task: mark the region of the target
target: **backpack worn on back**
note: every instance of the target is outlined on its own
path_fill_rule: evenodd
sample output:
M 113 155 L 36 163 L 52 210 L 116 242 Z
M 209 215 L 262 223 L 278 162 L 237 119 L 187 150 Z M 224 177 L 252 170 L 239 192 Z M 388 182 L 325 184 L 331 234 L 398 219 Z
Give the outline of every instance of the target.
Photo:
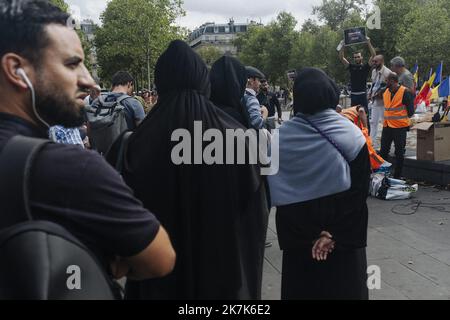
M 109 300 L 114 299 L 112 282 L 91 252 L 65 229 L 57 224 L 47 221 L 34 220 L 30 211 L 30 177 L 33 161 L 40 151 L 49 141 L 20 136 L 16 136 L 8 142 L 0 156 L 0 292 L 0 300 L 8 299 L 45 300 L 49 299 L 62 300 L 96 299 Z
M 90 128 L 89 133 L 89 138 L 93 148 L 102 154 L 106 154 L 113 143 L 120 135 L 122 133 L 128 129 L 126 118 L 126 107 L 121 103 L 125 100 L 132 97 L 124 95 L 111 102 L 105 102 L 106 96 L 101 96 L 95 100 L 91 106 L 86 107 L 86 113 Z

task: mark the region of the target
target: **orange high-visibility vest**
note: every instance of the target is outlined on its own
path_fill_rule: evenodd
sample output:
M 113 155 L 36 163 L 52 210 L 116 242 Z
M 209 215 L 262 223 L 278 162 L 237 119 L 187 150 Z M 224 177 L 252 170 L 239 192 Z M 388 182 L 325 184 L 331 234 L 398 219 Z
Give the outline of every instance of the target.
M 351 107 L 353 108 L 344 109 L 341 114 L 360 128 L 366 140 L 367 148 L 368 146 L 369 157 L 371 165 L 372 170 L 374 171 L 378 170 L 385 161 L 381 156 L 379 156 L 373 147 L 372 141 L 367 128 L 364 127 L 362 122 L 360 119 L 359 114 L 356 107 Z
M 360 119 L 359 114 L 357 110 L 357 107 L 353 107 L 346 109 L 342 110 L 342 112 L 341 114 L 352 122 L 356 125 L 361 129 L 363 128 L 363 125 L 361 120 Z
M 407 107 L 403 103 L 403 98 L 406 90 L 407 90 L 404 86 L 400 86 L 400 87 L 392 99 L 392 95 L 390 91 L 386 90 L 383 96 L 385 109 L 384 118 L 384 127 L 397 128 L 402 128 L 411 126 L 410 120 L 408 116 Z
M 366 140 L 367 148 L 368 146 L 369 157 L 371 165 L 372 170 L 374 171 L 378 170 L 385 161 L 381 156 L 377 154 L 377 153 L 373 147 L 372 141 L 367 129 L 363 128 L 361 129 Z

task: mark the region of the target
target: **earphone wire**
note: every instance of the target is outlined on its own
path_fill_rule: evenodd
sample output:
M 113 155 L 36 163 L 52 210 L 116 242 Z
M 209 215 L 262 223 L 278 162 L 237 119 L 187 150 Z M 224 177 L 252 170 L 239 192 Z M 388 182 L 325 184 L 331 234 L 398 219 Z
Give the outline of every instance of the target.
M 26 75 L 24 71 L 21 71 L 22 77 L 23 75 L 23 80 L 25 81 L 31 92 L 31 96 L 32 104 L 33 111 L 38 120 L 48 128 L 50 128 L 50 125 L 44 120 L 42 118 L 39 114 L 36 107 L 36 100 L 34 87 L 29 79 Z

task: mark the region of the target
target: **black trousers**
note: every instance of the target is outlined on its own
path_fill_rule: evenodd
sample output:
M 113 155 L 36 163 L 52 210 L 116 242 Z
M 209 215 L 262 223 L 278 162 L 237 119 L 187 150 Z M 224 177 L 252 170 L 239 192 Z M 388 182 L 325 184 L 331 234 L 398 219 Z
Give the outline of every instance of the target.
M 369 120 L 370 116 L 369 112 L 367 94 L 355 95 L 353 95 L 352 93 L 351 98 L 351 103 L 352 107 L 358 105 L 359 105 L 363 106 Z M 368 129 L 370 135 L 370 121 L 368 121 Z
M 381 155 L 384 159 L 388 159 L 389 154 L 391 149 L 392 142 L 394 142 L 395 149 L 396 165 L 394 174 L 394 178 L 398 178 L 402 177 L 402 172 L 404 160 L 406 149 L 406 145 L 407 133 L 410 129 L 408 127 L 402 128 L 395 128 L 385 127 L 382 132 L 381 145 Z

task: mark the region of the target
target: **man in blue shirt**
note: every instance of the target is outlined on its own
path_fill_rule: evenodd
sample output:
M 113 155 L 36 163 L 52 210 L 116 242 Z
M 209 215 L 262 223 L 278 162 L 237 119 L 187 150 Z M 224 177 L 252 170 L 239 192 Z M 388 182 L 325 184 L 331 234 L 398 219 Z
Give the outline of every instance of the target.
M 126 119 L 129 130 L 134 130 L 142 121 L 145 117 L 144 109 L 140 102 L 136 99 L 132 97 L 134 79 L 128 72 L 124 71 L 119 71 L 113 76 L 112 81 L 112 90 L 105 99 L 105 102 L 112 102 L 116 100 L 124 95 L 130 96 L 130 98 L 123 100 L 121 104 L 125 107 L 126 115 Z
M 261 84 L 261 80 L 265 78 L 264 74 L 256 68 L 250 66 L 246 68 L 248 77 L 248 81 L 246 90 L 243 99 L 243 104 L 245 105 L 248 115 L 249 127 L 258 130 L 263 129 L 265 125 L 265 121 L 268 116 L 268 109 L 265 107 L 261 107 L 259 101 L 256 97 L 260 89 Z

